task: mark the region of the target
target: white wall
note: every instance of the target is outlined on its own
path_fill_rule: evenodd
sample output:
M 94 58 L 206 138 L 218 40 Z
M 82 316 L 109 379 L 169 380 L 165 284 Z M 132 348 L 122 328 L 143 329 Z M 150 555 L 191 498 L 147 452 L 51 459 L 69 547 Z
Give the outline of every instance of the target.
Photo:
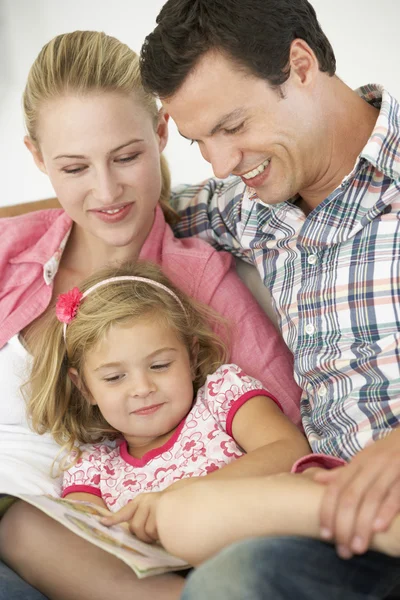
M 138 52 L 145 35 L 155 27 L 155 19 L 165 0 L 67 0 L 0 0 L 0 155 L 2 192 L 0 198 L 0 206 L 34 200 L 54 195 L 47 178 L 36 169 L 22 141 L 24 134 L 21 106 L 21 97 L 29 67 L 44 44 L 57 34 L 78 29 L 102 30 L 118 38 Z M 400 99 L 400 80 L 398 68 L 399 42 L 400 0 L 311 0 L 317 12 L 320 22 L 335 50 L 338 66 L 338 75 L 353 88 L 366 83 L 383 82 L 396 97 Z M 172 124 L 167 156 L 172 170 L 173 181 L 195 182 L 211 174 L 210 168 L 202 159 L 197 148 L 181 138 Z

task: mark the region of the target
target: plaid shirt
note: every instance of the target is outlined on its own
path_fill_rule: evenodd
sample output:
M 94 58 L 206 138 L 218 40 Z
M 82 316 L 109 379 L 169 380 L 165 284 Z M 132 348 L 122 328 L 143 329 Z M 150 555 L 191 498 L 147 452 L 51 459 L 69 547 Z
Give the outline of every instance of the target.
M 178 236 L 198 236 L 255 264 L 264 283 L 270 289 L 282 333 L 295 358 L 295 377 L 302 390 L 301 408 L 304 427 L 313 451 L 348 459 L 372 441 L 382 437 L 398 424 L 400 413 L 400 140 L 400 105 L 382 87 L 368 85 L 357 91 L 362 97 L 381 110 L 373 133 L 359 156 L 353 170 L 331 194 L 306 217 L 292 200 L 275 205 L 267 205 L 237 177 L 225 181 L 211 180 L 200 186 L 183 186 L 174 191 L 173 204 L 183 216 L 175 231 Z

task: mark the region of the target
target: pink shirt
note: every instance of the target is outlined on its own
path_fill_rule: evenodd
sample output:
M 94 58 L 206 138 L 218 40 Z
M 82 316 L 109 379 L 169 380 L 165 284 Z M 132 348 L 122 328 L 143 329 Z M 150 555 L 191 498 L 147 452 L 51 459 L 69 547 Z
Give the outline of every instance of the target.
M 175 238 L 170 227 L 166 223 L 161 209 L 157 207 L 153 227 L 141 250 L 140 259 L 157 263 L 172 282 L 190 296 L 208 305 L 232 323 L 232 343 L 230 361 L 239 364 L 244 371 L 262 382 L 263 386 L 277 399 L 286 415 L 296 424 L 300 424 L 299 400 L 300 391 L 293 378 L 293 358 L 279 334 L 234 270 L 232 257 L 224 252 L 218 252 L 203 241 L 194 238 L 180 239 Z M 0 219 L 0 349 L 15 335 L 45 311 L 51 300 L 54 279 L 64 244 L 72 226 L 72 221 L 62 209 L 51 209 L 29 213 L 18 217 Z
M 208 376 L 205 383 L 199 390 L 195 401 L 191 410 L 178 426 L 170 439 L 161 446 L 148 452 L 140 460 L 129 455 L 126 441 L 120 441 L 117 447 L 104 444 L 97 444 L 87 447 L 78 461 L 64 474 L 62 498 L 70 493 L 85 492 L 101 497 L 109 509 L 113 511 L 119 510 L 140 493 L 161 491 L 182 478 L 203 476 L 222 467 L 243 455 L 243 451 L 234 440 L 232 432 L 232 422 L 240 407 L 255 396 L 269 395 L 260 382 L 245 374 L 238 366 L 230 364 L 221 366 L 216 372 Z

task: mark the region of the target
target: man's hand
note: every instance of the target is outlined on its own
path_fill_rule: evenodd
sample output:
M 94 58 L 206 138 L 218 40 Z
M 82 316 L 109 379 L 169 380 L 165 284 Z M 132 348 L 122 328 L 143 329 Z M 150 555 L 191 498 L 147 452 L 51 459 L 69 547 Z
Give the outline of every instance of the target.
M 384 531 L 389 527 L 393 519 L 400 510 L 400 430 L 393 432 L 364 449 L 352 459 L 348 465 L 327 471 L 320 471 L 314 475 L 314 480 L 327 486 L 321 507 L 320 519 L 322 539 L 335 541 L 338 553 L 343 558 L 349 558 L 354 554 L 363 554 L 368 548 L 372 535 L 377 532 Z
M 158 536 L 156 522 L 156 511 L 158 503 L 163 492 L 140 493 L 136 498 L 129 503 L 110 517 L 101 518 L 101 524 L 108 526 L 127 522 L 131 533 L 135 535 L 141 540 L 148 543 L 152 543 L 158 540 Z

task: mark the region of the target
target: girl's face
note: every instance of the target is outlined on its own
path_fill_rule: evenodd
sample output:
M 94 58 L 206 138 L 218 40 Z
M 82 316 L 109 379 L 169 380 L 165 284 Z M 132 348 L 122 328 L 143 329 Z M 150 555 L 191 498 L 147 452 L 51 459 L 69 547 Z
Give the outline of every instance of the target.
M 128 324 L 112 326 L 105 337 L 98 346 L 88 352 L 85 358 L 84 375 L 90 403 L 97 405 L 107 422 L 122 433 L 127 442 L 132 455 L 141 457 L 144 453 L 168 440 L 178 425 L 189 412 L 193 402 L 193 379 L 189 353 L 186 347 L 178 338 L 174 330 L 155 316 Z M 76 382 L 75 375 L 71 373 L 72 379 Z
M 161 116 L 156 129 L 152 118 L 135 96 L 113 92 L 100 92 L 83 95 L 69 95 L 50 100 L 41 107 L 38 123 L 39 150 L 34 146 L 28 137 L 24 141 L 32 153 L 38 167 L 49 176 L 60 203 L 79 228 L 101 240 L 108 246 L 120 247 L 132 244 L 141 247 L 152 226 L 155 207 L 159 199 L 161 190 L 160 155 L 167 141 L 167 117 Z

